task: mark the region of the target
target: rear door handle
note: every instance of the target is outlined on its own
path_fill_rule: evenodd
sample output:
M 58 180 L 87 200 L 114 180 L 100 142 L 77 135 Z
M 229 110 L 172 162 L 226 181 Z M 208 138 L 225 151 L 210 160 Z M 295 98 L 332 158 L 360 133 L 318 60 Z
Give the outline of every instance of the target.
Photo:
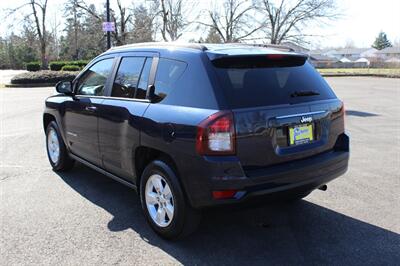
M 89 106 L 85 107 L 85 110 L 92 112 L 95 112 L 97 109 L 97 107 L 93 106 Z

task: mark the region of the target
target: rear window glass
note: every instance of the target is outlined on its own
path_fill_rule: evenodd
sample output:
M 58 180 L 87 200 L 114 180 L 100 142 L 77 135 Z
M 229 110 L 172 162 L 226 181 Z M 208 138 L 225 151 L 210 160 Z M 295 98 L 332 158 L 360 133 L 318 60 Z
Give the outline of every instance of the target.
M 297 61 L 292 67 L 282 63 L 282 67 L 275 64 L 270 66 L 268 65 L 249 63 L 247 66 L 243 59 L 240 64 L 228 64 L 214 63 L 220 83 L 224 90 L 229 104 L 231 108 L 244 108 L 262 106 L 285 104 L 294 104 L 304 102 L 337 98 L 325 81 L 308 62 L 300 65 Z
M 164 58 L 160 58 L 158 65 L 158 68 L 156 73 L 155 82 L 155 97 L 157 98 L 157 102 L 163 100 L 173 89 L 177 80 L 181 77 L 186 68 L 187 64 L 184 62 Z

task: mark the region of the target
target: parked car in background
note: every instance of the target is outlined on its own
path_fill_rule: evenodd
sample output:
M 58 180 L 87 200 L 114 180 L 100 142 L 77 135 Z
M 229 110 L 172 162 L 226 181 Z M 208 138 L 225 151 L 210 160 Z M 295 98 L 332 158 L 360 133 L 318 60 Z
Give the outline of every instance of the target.
M 168 239 L 181 238 L 194 231 L 199 223 L 201 210 L 213 206 L 246 202 L 252 199 L 301 199 L 317 188 L 326 188 L 326 184 L 347 171 L 349 155 L 349 139 L 344 130 L 344 106 L 326 82 L 307 61 L 307 56 L 278 48 L 266 48 L 237 44 L 174 44 L 146 43 L 112 48 L 89 63 L 73 82 L 61 82 L 56 87 L 59 94 L 47 98 L 43 118 L 49 161 L 55 171 L 70 170 L 76 160 L 138 191 L 144 213 L 151 227 L 161 236 Z

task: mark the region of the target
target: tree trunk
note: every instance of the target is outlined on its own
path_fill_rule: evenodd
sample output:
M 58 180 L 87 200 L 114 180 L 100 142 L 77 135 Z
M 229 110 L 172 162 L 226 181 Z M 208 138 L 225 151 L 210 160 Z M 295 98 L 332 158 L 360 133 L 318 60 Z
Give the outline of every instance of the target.
M 47 70 L 48 68 L 48 62 L 46 54 L 46 42 L 43 40 L 40 41 L 41 45 L 41 65 L 43 70 Z
M 75 51 L 74 58 L 76 61 L 79 57 L 78 42 L 78 30 L 77 15 L 77 11 L 75 5 L 73 10 L 74 14 L 74 45 Z

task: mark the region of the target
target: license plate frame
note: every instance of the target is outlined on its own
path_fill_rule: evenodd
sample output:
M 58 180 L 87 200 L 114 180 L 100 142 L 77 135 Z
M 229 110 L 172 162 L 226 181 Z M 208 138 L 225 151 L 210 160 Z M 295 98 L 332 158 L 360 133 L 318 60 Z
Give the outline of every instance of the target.
M 288 130 L 289 132 L 289 138 L 288 142 L 289 146 L 295 146 L 300 145 L 307 144 L 313 141 L 314 139 L 314 124 L 312 123 L 309 123 L 305 124 L 300 124 L 292 126 L 289 126 Z

